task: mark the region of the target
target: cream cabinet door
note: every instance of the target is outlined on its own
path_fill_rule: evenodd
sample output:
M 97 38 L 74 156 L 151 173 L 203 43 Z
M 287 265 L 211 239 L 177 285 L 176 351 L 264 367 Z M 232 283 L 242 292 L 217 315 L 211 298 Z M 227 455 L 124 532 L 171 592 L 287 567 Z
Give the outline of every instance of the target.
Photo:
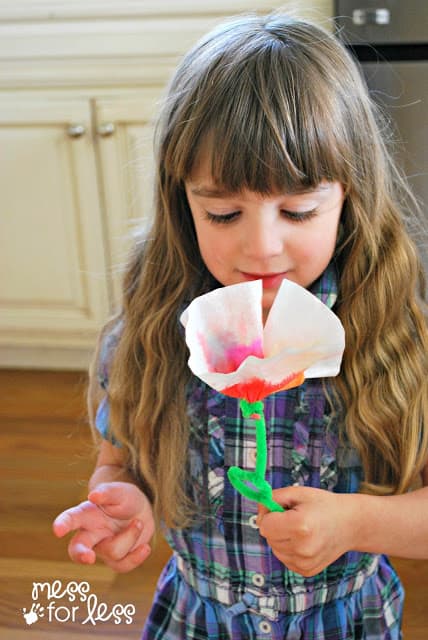
M 101 218 L 93 140 L 91 133 L 91 110 L 89 100 L 54 99 L 39 93 L 35 96 L 18 93 L 2 94 L 0 106 L 0 347 L 78 348 L 93 347 L 95 334 L 109 312 L 105 272 L 104 241 L 105 230 Z
M 148 226 L 152 218 L 153 208 L 153 147 L 154 119 L 156 115 L 157 107 L 163 87 L 146 88 L 132 94 L 101 98 L 97 98 L 94 103 L 94 114 L 103 203 L 106 218 L 108 267 L 115 306 L 120 302 L 121 279 L 128 252 L 133 240 L 133 234 L 137 229 Z

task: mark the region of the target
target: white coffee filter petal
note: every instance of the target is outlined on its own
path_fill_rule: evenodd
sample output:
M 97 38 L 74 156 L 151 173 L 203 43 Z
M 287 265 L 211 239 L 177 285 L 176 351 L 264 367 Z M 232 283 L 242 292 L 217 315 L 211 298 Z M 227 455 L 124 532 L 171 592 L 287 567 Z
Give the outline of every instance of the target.
M 180 319 L 186 330 L 186 341 L 190 351 L 189 367 L 194 371 L 210 370 L 217 368 L 218 362 L 227 358 L 230 351 L 240 346 L 250 346 L 255 343 L 262 345 L 263 339 L 262 309 L 261 305 L 262 295 L 262 282 L 258 280 L 220 288 L 194 299 L 183 313 Z
M 338 317 L 324 304 L 315 296 L 302 287 L 288 280 L 283 280 L 269 313 L 264 330 L 264 350 L 265 356 L 271 356 L 277 354 L 285 348 L 291 348 L 297 350 L 306 348 L 310 345 L 318 345 L 328 352 L 330 349 L 332 354 L 342 353 L 345 345 L 343 327 Z

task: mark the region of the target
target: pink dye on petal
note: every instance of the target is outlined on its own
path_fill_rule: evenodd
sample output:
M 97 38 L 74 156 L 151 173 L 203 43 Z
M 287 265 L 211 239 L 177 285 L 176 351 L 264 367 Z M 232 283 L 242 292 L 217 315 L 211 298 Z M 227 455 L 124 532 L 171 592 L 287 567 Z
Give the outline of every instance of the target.
M 280 382 L 275 384 L 271 383 L 259 378 L 253 378 L 241 383 L 236 384 L 221 390 L 222 393 L 231 397 L 247 400 L 249 402 L 255 402 L 261 400 L 270 394 L 282 390 L 290 389 L 301 385 L 305 379 L 303 371 L 298 373 L 289 375 Z
M 262 338 L 258 338 L 249 345 L 239 344 L 233 345 L 225 348 L 223 343 L 227 343 L 227 337 L 220 336 L 216 336 L 214 341 L 207 340 L 202 334 L 198 334 L 198 338 L 211 372 L 222 373 L 231 373 L 237 370 L 240 365 L 248 356 L 252 355 L 263 359 Z
M 249 345 L 238 345 L 228 348 L 225 353 L 225 359 L 227 362 L 227 370 L 221 371 L 223 373 L 230 373 L 236 370 L 245 359 L 250 355 L 263 358 L 262 340 L 259 338 Z

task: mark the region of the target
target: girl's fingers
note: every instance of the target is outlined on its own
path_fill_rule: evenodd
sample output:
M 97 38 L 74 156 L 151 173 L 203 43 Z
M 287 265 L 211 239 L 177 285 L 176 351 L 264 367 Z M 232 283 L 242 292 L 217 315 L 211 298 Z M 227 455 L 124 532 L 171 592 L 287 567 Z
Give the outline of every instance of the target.
M 122 572 L 128 571 L 140 565 L 150 553 L 149 543 L 154 531 L 154 524 L 149 503 L 137 487 L 129 483 L 118 482 L 101 484 L 89 494 L 88 500 L 59 514 L 52 525 L 55 536 L 62 537 L 71 532 L 75 532 L 68 546 L 68 552 L 74 563 L 93 564 L 98 557 L 114 570 Z
M 151 552 L 151 547 L 147 544 L 142 544 L 125 556 L 122 560 L 116 561 L 106 561 L 106 564 L 113 570 L 119 573 L 125 573 L 130 571 L 141 565 L 147 558 Z
M 85 501 L 76 506 L 66 510 L 57 516 L 53 523 L 53 528 L 54 534 L 58 537 L 62 537 L 68 533 L 80 529 L 95 529 L 105 526 L 105 517 L 101 509 L 89 501 Z
M 259 520 L 265 515 L 270 512 L 269 511 L 265 506 L 260 503 L 258 503 L 258 512 L 257 519 Z
M 138 520 L 135 520 L 130 523 L 128 527 L 114 536 L 105 539 L 99 542 L 94 549 L 99 557 L 106 561 L 118 562 L 125 558 L 130 552 L 137 548 L 137 545 L 141 546 L 141 536 L 144 526 L 142 522 Z
M 102 532 L 101 530 L 95 531 L 81 530 L 71 539 L 68 548 L 68 552 L 71 558 L 74 562 L 86 564 L 93 564 L 96 559 L 95 546 L 106 536 L 106 532 Z
M 92 503 L 103 509 L 106 513 L 112 517 L 124 518 L 131 517 L 136 513 L 136 496 L 143 498 L 140 490 L 130 483 L 118 482 L 111 482 L 107 483 L 102 483 L 89 493 L 88 500 Z M 142 502 L 138 509 L 140 511 L 143 505 Z
M 122 486 L 123 483 L 118 483 L 110 482 L 108 483 L 102 483 L 96 487 L 97 488 L 89 492 L 88 498 L 91 502 L 100 506 L 117 506 L 122 502 L 123 498 L 124 490 Z
M 57 516 L 53 523 L 53 528 L 54 534 L 58 537 L 62 537 L 71 531 L 76 530 L 84 526 L 85 520 L 87 520 L 89 509 L 95 510 L 89 501 L 85 503 L 82 503 L 63 512 Z
M 67 512 L 64 512 L 57 516 L 52 525 L 53 531 L 56 536 L 60 538 L 67 534 L 68 532 L 72 530 L 71 520 Z
M 81 543 L 77 543 L 72 546 L 70 543 L 68 550 L 69 555 L 72 560 L 77 563 L 84 564 L 94 564 L 96 560 L 96 555 L 94 551 L 90 548 Z

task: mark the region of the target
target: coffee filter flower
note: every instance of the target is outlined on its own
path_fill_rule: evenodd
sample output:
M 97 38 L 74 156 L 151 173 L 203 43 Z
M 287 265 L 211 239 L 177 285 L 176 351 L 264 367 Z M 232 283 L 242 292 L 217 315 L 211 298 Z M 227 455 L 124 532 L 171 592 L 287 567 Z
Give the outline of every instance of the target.
M 306 378 L 334 376 L 338 374 L 345 344 L 343 328 L 337 316 L 315 296 L 291 281 L 283 280 L 263 328 L 262 311 L 263 286 L 261 279 L 220 288 L 196 298 L 181 315 L 181 321 L 185 328 L 185 335 L 190 354 L 188 365 L 192 372 L 211 387 L 227 395 L 240 399 L 240 408 L 245 418 L 252 417 L 256 426 L 256 467 L 254 471 L 231 466 L 227 475 L 233 486 L 246 498 L 262 503 L 271 511 L 284 511 L 283 507 L 273 500 L 271 487 L 265 478 L 267 462 L 267 438 L 262 399 L 271 393 L 295 387 L 303 383 Z
M 257 280 L 220 288 L 196 298 L 182 314 L 181 321 L 185 327 L 186 341 L 190 351 L 189 366 L 193 373 L 213 388 L 227 395 L 253 401 L 260 400 L 268 394 L 301 384 L 305 378 L 334 376 L 338 374 L 344 346 L 344 330 L 337 316 L 317 298 L 302 287 L 288 280 L 282 282 L 270 311 L 264 328 L 262 320 L 262 280 Z

